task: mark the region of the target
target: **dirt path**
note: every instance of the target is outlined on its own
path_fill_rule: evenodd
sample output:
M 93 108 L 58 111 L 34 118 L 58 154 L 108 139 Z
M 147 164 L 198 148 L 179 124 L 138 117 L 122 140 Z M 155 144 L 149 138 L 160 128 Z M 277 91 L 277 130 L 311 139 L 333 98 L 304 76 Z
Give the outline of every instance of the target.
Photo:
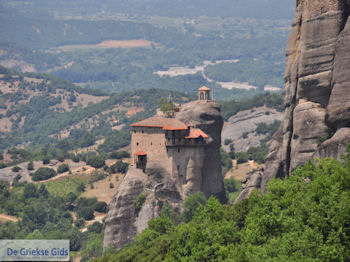
M 16 217 L 5 214 L 0 214 L 0 221 L 5 222 L 9 221 L 13 222 L 17 222 L 19 219 Z

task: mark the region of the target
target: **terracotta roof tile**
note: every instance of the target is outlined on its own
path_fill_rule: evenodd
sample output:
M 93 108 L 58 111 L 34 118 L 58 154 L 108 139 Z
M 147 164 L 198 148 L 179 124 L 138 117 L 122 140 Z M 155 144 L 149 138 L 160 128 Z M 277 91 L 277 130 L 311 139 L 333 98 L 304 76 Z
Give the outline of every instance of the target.
M 143 155 L 147 155 L 148 154 L 144 151 L 138 151 L 134 153 L 134 155 L 143 156 Z
M 172 118 L 156 117 L 150 117 L 152 118 L 145 119 L 135 123 L 130 126 L 135 127 L 151 127 L 162 128 L 165 130 L 184 130 L 188 128 L 187 125 L 182 122 Z
M 192 128 L 191 127 L 189 136 L 185 137 L 187 139 L 199 138 L 201 136 L 204 138 L 209 138 L 209 136 L 201 130 L 200 129 Z

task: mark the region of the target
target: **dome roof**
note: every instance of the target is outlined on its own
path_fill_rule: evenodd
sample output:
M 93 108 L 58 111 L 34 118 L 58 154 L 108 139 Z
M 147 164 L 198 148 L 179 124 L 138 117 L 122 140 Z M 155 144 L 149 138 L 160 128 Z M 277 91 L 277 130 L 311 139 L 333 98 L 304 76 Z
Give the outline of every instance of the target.
M 210 91 L 210 88 L 209 88 L 205 86 L 201 86 L 203 87 L 199 88 L 199 91 Z

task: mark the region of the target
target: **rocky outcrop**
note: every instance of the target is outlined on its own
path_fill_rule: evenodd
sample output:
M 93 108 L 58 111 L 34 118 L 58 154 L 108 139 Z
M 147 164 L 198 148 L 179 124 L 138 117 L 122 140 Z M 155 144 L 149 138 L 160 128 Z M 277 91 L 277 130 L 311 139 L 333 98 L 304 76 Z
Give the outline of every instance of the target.
M 349 143 L 350 109 L 350 0 L 297 0 L 295 16 L 286 51 L 287 59 L 285 74 L 285 97 L 284 102 L 285 108 L 284 119 L 281 127 L 271 142 L 270 152 L 266 162 L 266 167 L 260 187 L 265 190 L 266 184 L 271 178 L 289 176 L 298 166 L 304 164 L 309 158 L 324 157 L 331 157 L 340 158 L 341 154 L 345 152 L 346 144 Z
M 261 140 L 265 139 L 268 135 L 260 134 L 256 134 L 255 131 L 259 123 L 273 124 L 272 123 L 277 120 L 280 121 L 283 119 L 283 112 L 279 112 L 272 108 L 264 107 L 258 107 L 253 109 L 241 111 L 234 115 L 229 118 L 225 124 L 222 133 L 222 140 L 229 139 L 233 140 L 234 147 L 236 152 L 245 152 L 251 147 L 257 147 L 261 146 Z M 223 148 L 229 153 L 229 146 L 222 143 Z M 242 133 L 249 133 L 246 138 L 242 137 Z
M 263 174 L 264 169 L 261 167 L 259 167 L 259 168 L 250 172 L 246 174 L 245 178 L 241 181 L 242 185 L 242 191 L 235 201 L 235 203 L 241 200 L 245 199 L 250 195 L 253 190 L 258 189 L 260 188 Z
M 219 105 L 215 102 L 202 103 L 195 101 L 182 106 L 181 111 L 176 115 L 176 119 L 184 122 L 194 127 L 202 130 L 211 137 L 211 142 L 206 146 L 204 154 L 205 156 L 202 171 L 202 183 L 201 190 L 207 198 L 212 195 L 216 196 L 221 202 L 225 202 L 226 198 L 221 171 L 221 159 L 220 155 L 221 137 L 221 133 L 223 125 L 223 119 L 221 115 Z
M 223 120 L 220 113 L 220 108 L 218 104 L 214 102 L 200 103 L 196 101 L 188 104 L 184 104 L 175 118 L 195 128 L 199 128 L 210 136 L 204 151 L 204 155 L 196 154 L 190 157 L 187 166 L 186 182 L 184 183 L 177 178 L 170 175 L 164 163 L 149 162 L 144 173 L 141 169 L 136 169 L 135 166 L 130 166 L 129 170 L 119 187 L 109 206 L 109 212 L 105 221 L 104 248 L 113 245 L 118 249 L 133 240 L 136 235 L 146 228 L 150 219 L 157 217 L 165 204 L 170 205 L 175 211 L 180 212 L 183 199 L 189 194 L 201 190 L 208 197 L 213 194 L 224 203 L 226 199 L 221 172 L 220 148 L 221 142 L 221 132 L 223 124 Z M 140 210 L 135 209 L 135 202 L 140 195 L 145 195 L 145 201 Z
M 118 249 L 126 244 L 131 242 L 137 234 L 143 231 L 147 226 L 149 220 L 158 216 L 164 204 L 170 204 L 174 210 L 180 211 L 182 201 L 176 183 L 167 175 L 166 171 L 159 166 L 150 166 L 145 174 L 142 170 L 131 167 L 120 185 L 109 206 L 109 211 L 105 221 L 106 227 L 104 237 L 104 248 L 108 247 L 109 245 L 113 245 Z M 134 204 L 140 195 L 144 195 L 146 199 L 140 210 L 136 209 Z

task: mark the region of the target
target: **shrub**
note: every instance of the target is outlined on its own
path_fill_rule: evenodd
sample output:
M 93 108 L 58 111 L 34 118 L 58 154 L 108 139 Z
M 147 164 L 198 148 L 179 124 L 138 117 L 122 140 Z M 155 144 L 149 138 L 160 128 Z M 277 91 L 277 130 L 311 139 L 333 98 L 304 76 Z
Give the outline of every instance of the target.
M 221 148 L 220 150 L 221 158 L 222 175 L 225 175 L 232 167 L 232 160 L 229 154 Z
M 249 137 L 248 136 L 249 132 L 244 132 L 241 137 L 245 139 Z
M 39 197 L 38 196 L 38 191 L 36 187 L 33 183 L 31 183 L 27 184 L 24 188 L 23 195 L 24 199 L 33 198 Z
M 94 218 L 94 214 L 93 213 L 95 209 L 95 207 L 97 203 L 97 198 L 80 198 L 77 202 L 77 213 L 78 217 L 83 218 L 86 220 L 90 220 Z
M 39 189 L 38 192 L 40 196 L 47 198 L 49 195 L 49 193 L 44 184 L 42 184 Z
M 80 229 L 81 228 L 85 225 L 85 220 L 82 218 L 78 218 L 78 219 L 74 221 L 74 225 L 78 228 Z
M 50 163 L 50 157 L 48 156 L 44 156 L 42 160 L 43 164 L 45 165 Z
M 105 165 L 105 161 L 104 157 L 99 155 L 100 156 L 90 156 L 87 160 L 87 164 L 95 168 L 100 168 L 104 166 Z
M 264 145 L 260 147 L 250 147 L 247 152 L 249 156 L 249 158 L 253 160 L 258 162 L 259 163 L 264 163 L 265 161 L 265 159 L 268 153 L 268 147 Z
M 57 156 L 57 160 L 61 162 L 64 162 L 65 158 L 63 154 L 61 154 Z
M 94 209 L 90 206 L 84 206 L 86 207 L 82 207 L 78 209 L 77 214 L 78 218 L 84 218 L 86 220 L 92 220 L 94 217 Z
M 19 166 L 15 166 L 12 168 L 12 172 L 20 172 L 18 171 L 22 170 Z
M 3 162 L 0 162 L 0 169 L 5 168 L 8 166 Z
M 105 179 L 107 176 L 108 175 L 102 172 L 93 172 L 92 174 L 91 172 L 91 176 L 89 182 L 90 183 L 92 183 Z
M 134 207 L 137 213 L 140 209 L 141 209 L 146 199 L 146 196 L 142 194 L 138 195 L 138 196 L 135 202 L 134 203 Z
M 112 159 L 120 159 L 130 157 L 130 154 L 128 152 L 124 151 L 115 151 L 109 154 L 111 155 L 109 157 Z
M 58 167 L 57 172 L 57 173 L 61 174 L 62 173 L 69 171 L 69 165 L 67 164 L 62 164 Z
M 34 166 L 33 161 L 30 161 L 27 166 L 27 169 L 30 170 L 34 170 Z
M 71 157 L 73 158 L 71 158 L 74 163 L 75 161 L 77 164 L 80 160 L 79 156 L 75 155 L 73 156 Z
M 103 226 L 104 225 L 98 222 L 95 222 L 91 225 L 87 227 L 89 228 L 87 228 L 89 232 L 93 232 L 98 234 L 102 232 Z
M 77 198 L 77 195 L 72 192 L 70 192 L 65 196 L 64 200 L 69 203 L 73 203 Z
M 227 196 L 230 193 L 236 192 L 236 191 L 240 190 L 240 181 L 238 180 L 232 179 L 233 178 L 229 179 L 225 179 L 224 182 L 224 187 L 226 191 Z
M 102 201 L 98 201 L 95 205 L 95 211 L 103 213 L 107 213 L 108 211 L 108 206 L 106 202 Z
M 37 171 L 32 174 L 32 180 L 35 181 L 39 181 L 48 179 L 52 177 L 56 176 L 56 171 L 50 168 L 44 167 L 42 167 L 37 170 Z
M 19 174 L 17 174 L 15 178 L 13 180 L 13 186 L 19 186 L 20 185 L 19 182 L 19 180 L 23 177 Z
M 184 200 L 183 205 L 184 211 L 182 215 L 184 221 L 187 222 L 191 221 L 194 215 L 198 208 L 204 206 L 206 202 L 206 199 L 203 193 L 202 192 L 198 192 L 194 194 L 189 196 Z
M 79 192 L 80 193 L 85 191 L 85 184 L 82 182 L 78 184 L 77 188 L 77 192 Z
M 237 164 L 239 164 L 247 162 L 249 160 L 249 156 L 248 153 L 244 152 L 240 152 L 236 153 L 236 156 Z
M 111 165 L 107 170 L 110 174 L 116 173 L 120 173 L 124 174 L 127 173 L 128 169 L 128 163 L 125 163 L 120 160 L 118 160 L 115 164 Z

